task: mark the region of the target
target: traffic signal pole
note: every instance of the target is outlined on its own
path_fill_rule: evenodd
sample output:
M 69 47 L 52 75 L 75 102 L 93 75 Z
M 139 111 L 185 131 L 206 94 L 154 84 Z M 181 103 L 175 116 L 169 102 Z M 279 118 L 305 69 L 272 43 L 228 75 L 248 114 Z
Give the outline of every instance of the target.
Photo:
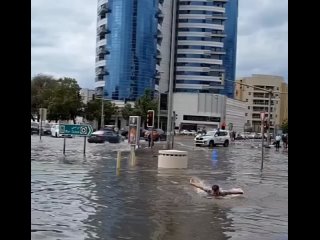
M 271 144 L 270 139 L 270 126 L 271 110 L 271 99 L 272 93 L 270 90 L 269 95 L 268 108 L 268 112 L 267 127 L 268 125 L 267 132 L 267 145 L 269 146 Z
M 151 149 L 153 146 L 153 136 L 154 120 L 154 110 L 148 110 L 147 113 L 147 127 L 150 127 L 151 129 L 151 133 L 148 135 L 151 135 L 150 144 Z

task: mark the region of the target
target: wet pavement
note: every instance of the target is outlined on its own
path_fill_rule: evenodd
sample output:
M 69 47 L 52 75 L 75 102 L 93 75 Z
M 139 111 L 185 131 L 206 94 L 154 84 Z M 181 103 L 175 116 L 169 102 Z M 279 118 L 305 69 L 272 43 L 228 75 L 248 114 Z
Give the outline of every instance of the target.
M 66 156 L 62 156 L 63 140 L 44 136 L 40 142 L 38 136 L 31 136 L 31 165 L 32 171 L 31 192 L 31 233 L 32 239 L 130 239 L 134 240 L 161 239 L 170 240 L 207 239 L 222 240 L 226 239 L 253 240 L 281 240 L 288 239 L 288 153 L 282 150 L 278 152 L 273 149 L 266 149 L 264 167 L 260 173 L 261 149 L 245 144 L 232 144 L 228 147 L 217 147 L 213 149 L 193 147 L 192 137 L 175 137 L 175 149 L 189 151 L 188 169 L 157 169 L 157 149 L 162 149 L 163 143 L 155 143 L 155 149 L 144 148 L 137 151 L 136 165 L 132 167 L 129 158 L 129 148 L 126 142 L 118 144 L 87 144 L 86 157 L 83 156 L 83 138 L 67 139 Z M 190 186 L 189 179 L 194 176 L 203 180 L 207 185 L 218 184 L 224 189 L 239 187 L 246 193 L 240 197 L 221 199 L 210 199 Z M 123 151 L 120 171 L 116 170 L 117 150 Z

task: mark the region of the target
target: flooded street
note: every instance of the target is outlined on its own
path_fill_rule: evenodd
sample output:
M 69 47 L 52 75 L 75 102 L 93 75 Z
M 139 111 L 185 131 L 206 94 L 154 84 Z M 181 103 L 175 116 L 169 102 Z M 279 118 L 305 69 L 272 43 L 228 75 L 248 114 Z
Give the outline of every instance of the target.
M 66 158 L 62 155 L 63 139 L 43 137 L 41 143 L 38 136 L 31 136 L 31 165 L 32 171 L 31 192 L 31 239 L 72 239 L 76 240 L 87 239 L 123 239 L 142 240 L 155 239 L 172 240 L 205 239 L 222 240 L 226 239 L 247 240 L 288 240 L 288 154 L 282 150 L 266 149 L 263 173 L 260 172 L 261 156 L 261 148 L 252 148 L 247 144 L 232 144 L 228 147 L 204 148 L 194 148 L 191 137 L 175 137 L 176 149 L 188 151 L 189 155 L 188 169 L 157 169 L 157 152 L 151 153 L 151 149 L 146 149 L 146 154 L 137 157 L 136 166 L 131 166 L 128 159 L 129 148 L 127 143 L 115 144 L 87 144 L 86 158 L 83 154 L 83 138 L 66 139 Z M 246 192 L 243 196 L 220 199 L 209 199 L 189 184 L 190 177 L 198 177 L 208 185 L 217 184 L 226 189 L 237 187 L 241 188 Z M 116 159 L 118 149 L 123 151 L 120 171 L 116 172 Z

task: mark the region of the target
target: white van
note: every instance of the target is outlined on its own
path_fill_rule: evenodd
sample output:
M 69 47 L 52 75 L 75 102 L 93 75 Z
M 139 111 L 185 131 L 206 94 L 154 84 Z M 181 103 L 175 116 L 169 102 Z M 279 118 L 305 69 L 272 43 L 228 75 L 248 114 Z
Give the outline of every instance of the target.
M 53 126 L 52 124 L 51 131 L 51 136 L 56 137 L 64 137 L 65 135 L 60 133 L 60 124 L 54 124 Z M 66 137 L 72 137 L 72 135 L 67 134 Z

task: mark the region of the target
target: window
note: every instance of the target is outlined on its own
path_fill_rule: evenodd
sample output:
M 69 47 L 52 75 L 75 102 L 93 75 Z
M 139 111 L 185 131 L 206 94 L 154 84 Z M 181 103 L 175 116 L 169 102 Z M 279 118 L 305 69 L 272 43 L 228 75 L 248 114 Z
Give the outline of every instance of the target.
M 248 92 L 248 95 L 251 95 L 251 92 Z
M 245 113 L 245 116 L 248 116 L 248 113 Z
M 246 99 L 246 102 L 248 102 L 248 99 Z
M 249 111 L 250 110 L 250 106 L 248 106 Z

